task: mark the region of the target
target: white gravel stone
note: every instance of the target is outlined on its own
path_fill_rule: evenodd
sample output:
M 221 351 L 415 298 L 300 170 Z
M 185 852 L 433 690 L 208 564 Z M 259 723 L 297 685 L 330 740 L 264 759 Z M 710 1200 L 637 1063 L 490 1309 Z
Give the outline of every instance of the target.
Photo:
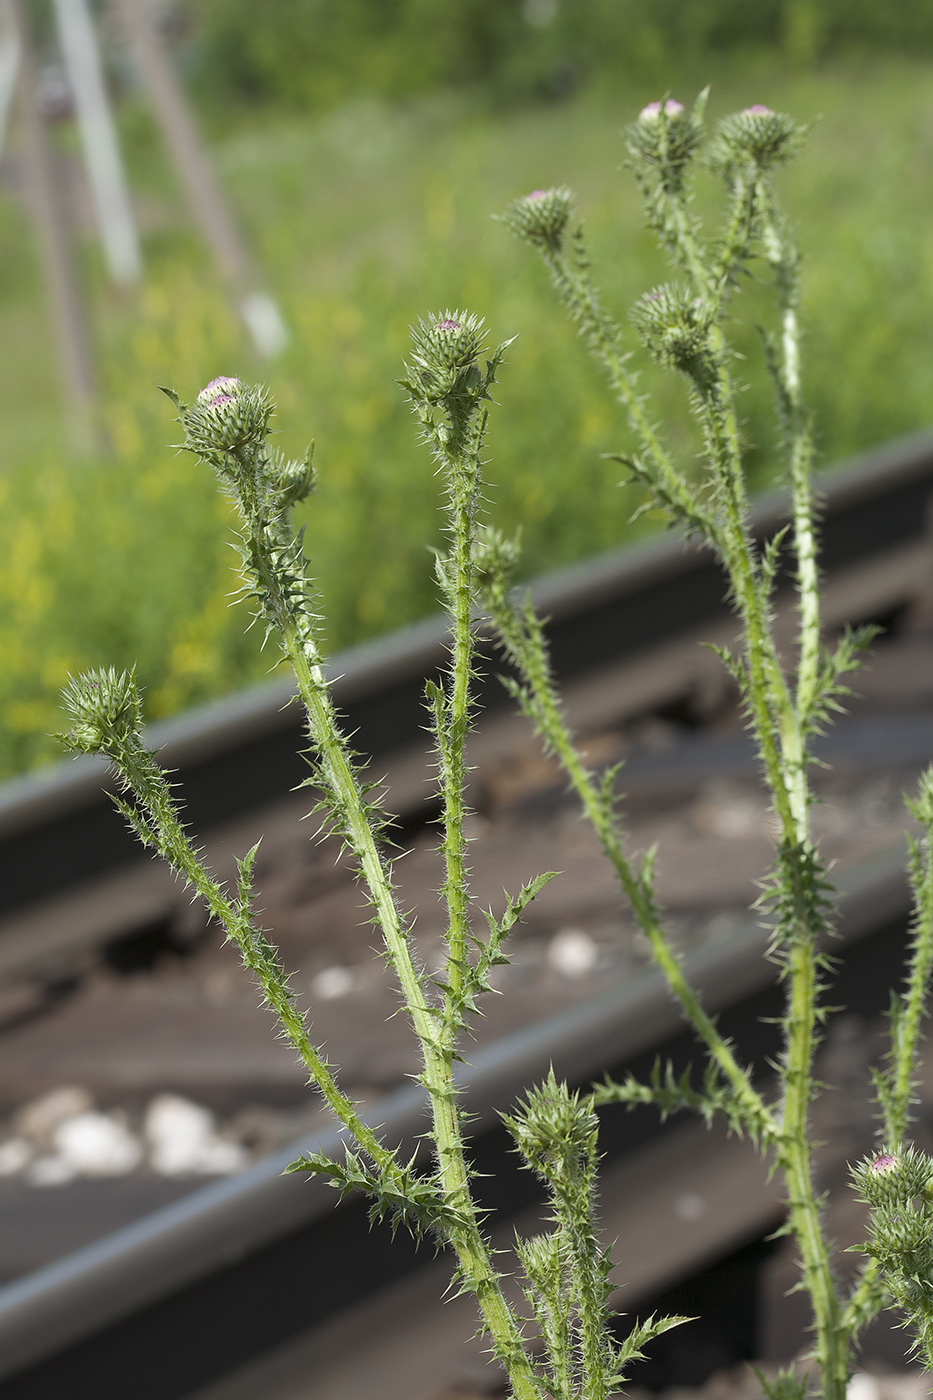
M 882 1392 L 878 1378 L 870 1374 L 862 1372 L 855 1372 L 848 1382 L 846 1392 L 847 1400 L 881 1400 Z
M 50 1146 L 57 1128 L 66 1120 L 90 1112 L 93 1108 L 93 1100 L 87 1090 L 79 1086 L 70 1085 L 57 1088 L 26 1104 L 17 1113 L 14 1121 L 17 1134 L 41 1146 Z
M 79 1175 L 73 1163 L 58 1155 L 48 1155 L 36 1159 L 27 1168 L 24 1174 L 28 1183 L 36 1187 L 49 1188 L 64 1185 L 72 1181 Z
M 566 928 L 557 932 L 550 940 L 547 951 L 547 961 L 552 968 L 563 976 L 574 978 L 585 975 L 594 969 L 599 955 L 598 946 L 593 938 L 584 929 Z
M 332 1000 L 341 998 L 349 993 L 353 986 L 353 973 L 349 968 L 341 966 L 334 966 L 322 970 L 312 979 L 311 990 L 316 997 L 321 1000 Z
M 13 1137 L 0 1144 L 0 1177 L 12 1176 L 22 1171 L 32 1158 L 34 1154 L 34 1145 L 22 1137 Z
M 88 1112 L 67 1119 L 58 1126 L 53 1135 L 53 1143 L 59 1157 L 72 1164 L 79 1175 L 94 1177 L 126 1176 L 142 1162 L 143 1152 L 141 1144 L 125 1124 L 114 1116 L 97 1112 Z
M 156 1173 L 169 1177 L 188 1175 L 226 1175 L 242 1169 L 247 1163 L 248 1155 L 241 1145 L 217 1134 L 215 1116 L 204 1107 L 177 1095 L 163 1094 L 154 1098 L 147 1109 L 144 1125 L 144 1134 L 149 1147 L 150 1165 Z
M 674 1210 L 678 1217 L 688 1222 L 695 1222 L 703 1218 L 708 1209 L 707 1203 L 702 1196 L 692 1193 L 683 1193 L 677 1196 L 674 1206 Z

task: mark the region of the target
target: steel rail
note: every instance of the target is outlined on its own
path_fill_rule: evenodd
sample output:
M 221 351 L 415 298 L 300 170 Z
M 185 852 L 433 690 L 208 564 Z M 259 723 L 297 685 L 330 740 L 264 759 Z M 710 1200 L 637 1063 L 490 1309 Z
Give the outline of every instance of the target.
M 605 673 L 614 689 L 617 669 L 642 655 L 731 624 L 721 572 L 711 556 L 674 533 L 559 570 L 530 586 L 537 606 L 546 616 L 555 672 L 565 684 Z M 95 881 L 148 868 L 106 794 L 113 785 L 103 761 L 85 758 L 65 761 L 0 787 L 0 972 L 16 943 L 41 943 L 41 933 L 29 924 L 30 911 L 47 906 L 49 919 L 61 931 L 63 910 L 56 900 L 81 890 L 91 891 Z M 148 740 L 178 774 L 191 824 L 201 836 L 235 816 L 264 808 L 297 786 L 306 775 L 301 722 L 290 680 L 276 679 L 149 728 Z M 845 574 L 848 594 L 876 560 L 886 565 L 909 553 L 906 567 L 886 586 L 892 602 L 904 601 L 908 578 L 915 580 L 926 548 L 933 484 L 933 433 L 925 431 L 865 455 L 822 476 L 822 565 L 828 580 Z M 360 751 L 370 755 L 377 772 L 397 758 L 422 752 L 424 679 L 438 671 L 447 655 L 444 619 L 430 618 L 401 631 L 337 654 L 329 665 L 335 696 Z M 757 501 L 754 526 L 762 537 L 775 531 L 787 511 L 787 497 L 778 491 Z M 494 725 L 509 704 L 492 665 L 480 683 L 479 703 Z M 389 797 L 404 817 L 423 804 L 423 767 L 415 783 Z M 658 665 L 642 696 L 648 709 L 654 688 L 687 683 L 680 658 L 657 679 Z M 868 590 L 864 606 L 874 611 L 886 590 Z
M 385 1227 L 367 1233 L 364 1209 L 355 1201 L 339 1206 L 323 1183 L 280 1174 L 298 1150 L 340 1151 L 340 1133 L 330 1130 L 275 1155 L 235 1178 L 204 1188 L 97 1243 L 0 1290 L 0 1400 L 28 1400 L 87 1389 L 99 1400 L 123 1393 L 134 1358 L 147 1358 L 132 1380 L 137 1400 L 172 1400 L 261 1354 L 417 1266 L 418 1257 L 400 1236 L 392 1243 Z M 474 1121 L 473 1154 L 490 1177 L 487 1202 L 510 1215 L 530 1203 L 535 1189 L 510 1166 L 497 1116 L 530 1084 L 545 1076 L 550 1065 L 572 1084 L 585 1084 L 607 1072 L 649 1066 L 659 1053 L 682 1065 L 691 1058 L 692 1042 L 658 972 L 653 969 L 615 983 L 597 997 L 522 1030 L 477 1053 L 461 1070 L 462 1093 Z M 865 1005 L 882 996 L 895 970 L 910 909 L 903 851 L 900 846 L 848 871 L 840 881 L 839 946 L 847 947 L 845 1002 Z M 746 1057 L 763 1067 L 774 1050 L 774 1027 L 765 1023 L 781 1006 L 774 965 L 766 958 L 767 934 L 751 916 L 684 959 L 688 976 Z M 414 1152 L 423 1135 L 424 1092 L 412 1087 L 394 1093 L 367 1114 L 388 1140 Z M 606 1122 L 606 1149 L 612 1161 L 639 1147 L 659 1132 L 654 1114 L 617 1114 Z M 322 1257 L 331 1261 L 326 1272 L 314 1267 Z
M 363 1208 L 352 1202 L 334 1211 L 333 1198 L 321 1185 L 279 1175 L 294 1150 L 196 1194 L 0 1291 L 0 1399 L 23 1400 L 92 1387 L 98 1400 L 124 1393 L 131 1370 L 137 1400 L 179 1398 L 359 1299 L 361 1277 L 370 1291 L 416 1265 L 414 1252 L 378 1231 L 368 1235 Z M 535 585 L 536 603 L 549 615 L 556 670 L 573 685 L 582 674 L 611 674 L 651 646 L 691 635 L 728 619 L 721 576 L 711 558 L 669 537 L 561 571 Z M 572 1083 L 651 1061 L 658 1052 L 689 1058 L 690 1040 L 656 973 L 647 973 L 610 988 L 600 997 L 478 1052 L 463 1072 L 464 1093 L 476 1120 L 476 1158 L 490 1171 L 489 1200 L 514 1212 L 530 1199 L 508 1164 L 496 1114 L 551 1064 Z M 209 828 L 237 804 L 259 808 L 300 779 L 300 724 L 287 682 L 275 682 L 160 726 L 148 736 L 181 775 L 195 826 Z M 65 897 L 82 871 L 82 850 L 97 876 L 131 868 L 124 831 L 109 807 L 103 764 L 81 760 L 8 786 L 0 795 L 0 891 L 10 876 L 7 910 L 22 915 L 34 893 L 30 880 Z M 925 547 L 929 499 L 933 491 L 933 434 L 921 434 L 839 470 L 824 479 L 824 559 L 831 579 L 912 550 L 911 578 Z M 420 727 L 423 680 L 444 658 L 444 624 L 430 619 L 405 632 L 347 653 L 333 661 L 338 700 L 364 747 L 380 759 L 409 751 Z M 726 936 L 688 955 L 687 966 L 707 1005 L 750 1058 L 762 1064 L 773 1049 L 761 1016 L 774 1014 L 776 990 L 762 930 L 749 919 Z M 843 884 L 842 937 L 866 963 L 855 999 L 868 1000 L 891 980 L 878 974 L 879 959 L 890 961 L 902 940 L 881 934 L 904 929 L 908 900 L 900 850 L 850 872 Z M 396 1093 L 372 1110 L 390 1141 L 417 1145 L 425 1108 L 417 1090 Z M 613 1118 L 608 1151 L 622 1157 L 656 1133 L 654 1121 L 636 1113 Z M 756 528 L 765 536 L 779 523 L 786 503 L 775 495 L 757 505 Z M 317 1248 L 343 1261 L 339 1271 L 317 1281 L 308 1263 Z M 894 605 L 907 600 L 899 582 L 888 600 Z M 500 690 L 490 676 L 486 688 L 495 702 Z M 333 1149 L 338 1139 L 326 1137 L 313 1145 Z

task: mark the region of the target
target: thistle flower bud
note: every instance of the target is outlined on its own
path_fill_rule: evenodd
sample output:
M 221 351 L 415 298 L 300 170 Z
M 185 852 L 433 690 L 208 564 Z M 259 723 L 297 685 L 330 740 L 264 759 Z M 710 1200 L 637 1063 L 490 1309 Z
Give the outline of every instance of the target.
M 679 181 L 685 169 L 703 140 L 704 130 L 701 114 L 705 101 L 705 93 L 698 101 L 693 111 L 689 113 L 680 102 L 672 98 L 647 104 L 641 111 L 637 120 L 628 127 L 625 134 L 629 152 L 637 162 L 658 168 L 669 179 Z
M 668 285 L 654 289 L 638 300 L 631 312 L 631 318 L 639 332 L 646 347 L 658 362 L 690 374 L 694 379 L 706 377 L 710 352 L 710 332 L 713 314 L 704 300 L 685 287 Z
M 238 378 L 225 376 L 221 376 L 214 379 L 200 391 L 197 397 L 197 403 L 203 406 L 215 406 L 219 401 L 228 402 L 232 401 L 245 391 L 245 387 Z
M 233 377 L 217 377 L 201 390 L 194 405 L 182 411 L 181 419 L 187 435 L 187 445 L 199 453 L 226 452 L 246 447 L 259 442 L 266 436 L 269 421 L 274 405 L 266 390 L 260 386 L 249 387 Z
M 860 1195 L 872 1206 L 900 1209 L 916 1198 L 928 1197 L 933 1181 L 933 1160 L 909 1146 L 895 1154 L 884 1151 L 864 1160 L 853 1169 L 853 1182 Z
M 477 392 L 483 381 L 475 362 L 483 349 L 485 327 L 482 319 L 466 312 L 446 310 L 443 314 L 419 321 L 412 329 L 413 348 L 411 361 L 406 366 L 406 376 L 402 382 L 416 404 L 437 404 L 452 394 Z
M 113 755 L 140 741 L 142 718 L 141 699 L 133 672 L 118 672 L 113 668 L 94 670 L 70 679 L 62 694 L 63 706 L 73 722 L 70 730 L 62 738 L 68 748 L 75 752 Z
M 807 128 L 796 123 L 792 118 L 775 112 L 763 104 L 756 104 L 725 118 L 719 123 L 710 157 L 712 166 L 727 172 L 738 164 L 750 161 L 760 172 L 791 159 L 799 148 L 806 134 Z
M 906 805 L 913 816 L 920 822 L 928 826 L 933 825 L 933 768 L 929 768 L 920 776 L 916 798 L 906 798 Z
M 503 221 L 519 236 L 538 247 L 558 251 L 561 246 L 568 222 L 573 212 L 574 198 L 572 191 L 565 187 L 555 187 L 547 190 L 534 190 L 527 195 L 511 202 L 502 217 Z
M 504 601 L 511 586 L 520 557 L 520 541 L 518 536 L 509 538 L 493 527 L 486 525 L 478 529 L 474 554 L 474 562 L 478 585 L 483 596 L 489 599 Z
M 268 477 L 277 495 L 280 508 L 285 511 L 304 499 L 316 489 L 316 474 L 313 464 L 313 453 L 314 447 L 312 442 L 308 448 L 303 458 L 298 460 L 287 460 L 279 451 L 270 454 L 267 470 Z
M 518 1104 L 514 1116 L 503 1115 L 503 1120 L 523 1157 L 547 1180 L 564 1179 L 576 1173 L 579 1165 L 595 1151 L 597 1120 L 590 1100 L 576 1091 L 571 1092 L 565 1082 L 557 1080 L 552 1068 L 544 1083 L 529 1091 L 524 1101 Z
M 663 105 L 658 101 L 651 102 L 644 107 L 639 114 L 639 121 L 649 121 L 658 119 L 662 112 L 669 118 L 683 113 L 684 109 L 683 104 L 674 99 L 667 99 Z

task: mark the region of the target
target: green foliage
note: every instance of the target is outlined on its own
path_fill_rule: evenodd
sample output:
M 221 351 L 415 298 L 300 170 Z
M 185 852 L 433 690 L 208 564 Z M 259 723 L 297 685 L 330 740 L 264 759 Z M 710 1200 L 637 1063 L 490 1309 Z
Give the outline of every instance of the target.
M 607 1080 L 594 1090 L 594 1101 L 597 1106 L 620 1102 L 630 1107 L 649 1104 L 657 1107 L 663 1120 L 671 1114 L 685 1110 L 695 1112 L 709 1124 L 721 1113 L 732 1131 L 742 1134 L 747 1128 L 746 1116 L 741 1102 L 724 1079 L 715 1062 L 709 1060 L 704 1071 L 701 1087 L 694 1087 L 692 1066 L 677 1076 L 670 1062 L 662 1068 L 660 1062 L 655 1063 L 648 1084 L 630 1075 L 621 1083 Z
M 577 1334 L 577 1373 L 580 1379 L 609 1369 L 609 1341 L 603 1322 L 611 1290 L 611 1254 L 597 1241 L 595 1211 L 598 1160 L 598 1124 L 591 1096 L 570 1092 L 565 1084 L 558 1082 L 552 1070 L 544 1084 L 530 1092 L 513 1114 L 503 1118 L 526 1164 L 535 1170 L 545 1185 L 566 1265 L 560 1289 L 568 1295 L 573 1315 L 572 1328 Z
M 755 1373 L 762 1387 L 762 1393 L 770 1400 L 805 1400 L 807 1389 L 806 1377 L 797 1374 L 792 1368 L 788 1367 L 780 1370 L 772 1377 L 767 1377 L 755 1368 Z
M 259 371 L 215 275 L 195 241 L 144 114 L 130 106 L 121 115 L 136 190 L 152 217 L 145 232 L 148 282 L 137 303 L 111 293 L 88 249 L 87 276 L 95 318 L 104 418 L 113 456 L 69 461 L 55 408 L 57 385 L 25 216 L 10 200 L 0 200 L 0 445 L 5 466 L 0 483 L 0 775 L 12 776 L 54 756 L 55 696 L 68 673 L 106 664 L 136 665 L 150 719 L 165 716 L 266 676 L 270 664 L 256 631 L 244 635 L 229 605 L 231 509 L 192 460 L 165 447 L 167 408 L 155 385 L 204 385 L 219 369 L 266 376 L 277 403 L 275 442 L 292 458 L 313 430 L 326 486 L 305 519 L 317 576 L 326 579 L 327 644 L 341 647 L 435 609 L 436 593 L 426 545 L 440 540 L 435 496 L 414 452 L 404 398 L 394 383 L 413 311 L 428 302 L 482 304 L 497 336 L 520 336 L 509 354 L 509 406 L 490 438 L 491 498 L 504 531 L 523 526 L 523 571 L 535 573 L 632 538 L 628 520 L 642 498 L 601 454 L 633 455 L 623 420 L 540 297 L 541 273 L 489 215 L 532 184 L 560 186 L 573 175 L 592 257 L 617 249 L 603 289 L 610 320 L 622 321 L 632 287 L 650 287 L 666 277 L 629 186 L 603 177 L 624 154 L 617 132 L 632 107 L 614 94 L 496 118 L 451 104 L 391 108 L 361 101 L 312 122 L 272 117 L 251 132 L 228 123 L 214 148 L 223 179 L 289 321 L 294 343 L 281 359 Z M 845 68 L 795 80 L 754 64 L 713 84 L 711 110 L 764 99 L 807 115 L 826 113 L 803 156 L 780 178 L 803 227 L 802 293 L 809 320 L 810 399 L 822 425 L 816 448 L 827 460 L 923 425 L 930 414 L 925 352 L 933 273 L 924 242 L 933 211 L 922 134 L 932 106 L 924 67 L 874 65 L 869 75 Z M 774 405 L 756 378 L 740 399 L 749 470 L 756 484 L 772 482 L 776 463 L 767 451 Z M 640 381 L 681 446 L 688 432 L 681 392 L 650 365 Z M 760 288 L 753 281 L 737 337 L 742 352 L 757 357 Z M 695 208 L 708 206 L 710 182 L 700 177 Z M 657 526 L 649 513 L 633 530 Z
M 427 1179 L 416 1171 L 413 1159 L 389 1178 L 368 1165 L 359 1154 L 347 1148 L 344 1160 L 339 1162 L 320 1153 L 303 1154 L 285 1169 L 287 1174 L 300 1173 L 323 1177 L 338 1191 L 340 1200 L 352 1191 L 360 1191 L 370 1198 L 370 1223 L 388 1219 L 394 1233 L 403 1223 L 418 1241 L 429 1230 L 437 1231 L 442 1224 L 448 1229 L 463 1227 L 465 1217 L 446 1201 L 436 1180 Z
M 528 1265 L 528 1296 L 548 1347 L 548 1371 L 558 1380 L 553 1392 L 561 1400 L 580 1394 L 599 1400 L 624 1382 L 624 1362 L 605 1325 L 610 1292 L 611 1253 L 598 1242 L 595 1215 L 598 1160 L 598 1124 L 592 1096 L 573 1092 L 557 1080 L 552 1069 L 545 1083 L 530 1092 L 512 1115 L 502 1117 L 521 1155 L 545 1184 L 554 1227 L 553 1235 L 524 1243 L 519 1252 Z M 684 1319 L 665 1319 L 665 1325 L 652 1330 L 650 1321 L 641 1342 Z M 637 1342 L 625 1360 L 639 1353 Z
M 285 104 L 297 110 L 323 111 L 363 90 L 398 100 L 446 89 L 470 89 L 497 103 L 559 98 L 585 84 L 613 86 L 640 76 L 661 90 L 686 63 L 702 64 L 719 54 L 777 50 L 786 66 L 806 69 L 817 61 L 853 51 L 933 53 L 933 20 L 923 0 L 903 0 L 883 8 L 862 0 L 761 0 L 752 6 L 739 0 L 539 0 L 369 0 L 267 0 L 260 8 L 244 0 L 198 0 L 186 58 L 207 100 L 221 111 L 238 103 Z

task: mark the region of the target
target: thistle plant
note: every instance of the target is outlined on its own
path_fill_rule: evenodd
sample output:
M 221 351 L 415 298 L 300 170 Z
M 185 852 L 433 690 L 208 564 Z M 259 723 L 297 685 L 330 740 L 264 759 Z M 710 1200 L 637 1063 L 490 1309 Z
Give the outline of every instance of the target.
M 312 1036 L 275 949 L 253 913 L 252 876 L 256 846 L 239 860 L 236 888 L 228 891 L 210 874 L 187 830 L 170 779 L 141 737 L 142 702 L 132 674 L 100 670 L 72 680 L 63 696 L 72 724 L 63 741 L 73 752 L 105 754 L 122 781 L 116 804 L 142 843 L 168 860 L 235 944 L 322 1097 L 347 1131 L 344 1159 L 306 1153 L 288 1170 L 323 1176 L 343 1194 L 356 1189 L 369 1195 L 372 1215 L 429 1235 L 453 1253 L 460 1288 L 475 1294 L 483 1327 L 517 1400 L 605 1397 L 622 1383 L 626 1367 L 650 1340 L 680 1319 L 648 1319 L 619 1343 L 611 1330 L 609 1253 L 599 1241 L 595 1216 L 596 1124 L 592 1095 L 572 1093 L 552 1076 L 505 1120 L 528 1166 L 542 1177 L 552 1211 L 552 1230 L 518 1244 L 524 1289 L 545 1346 L 535 1351 L 526 1335 L 525 1320 L 506 1300 L 465 1149 L 466 1127 L 454 1070 L 493 967 L 504 962 L 506 937 L 552 874 L 539 874 L 509 899 L 500 915 L 486 912 L 486 935 L 476 936 L 466 856 L 465 746 L 471 724 L 478 580 L 477 537 L 489 401 L 506 346 L 485 354 L 483 321 L 464 312 L 447 312 L 418 323 L 402 382 L 442 480 L 449 547 L 435 557 L 439 591 L 450 620 L 450 662 L 444 683 L 428 682 L 426 701 L 438 772 L 447 927 L 444 971 L 433 976 L 417 963 L 410 939 L 413 919 L 401 912 L 393 885 L 393 860 L 383 812 L 339 721 L 323 672 L 316 599 L 290 510 L 314 489 L 312 455 L 287 461 L 267 443 L 272 403 L 267 393 L 230 377 L 215 379 L 188 405 L 171 392 L 188 449 L 213 469 L 239 515 L 238 549 L 243 597 L 293 668 L 306 718 L 309 776 L 325 830 L 337 835 L 353 861 L 422 1053 L 422 1082 L 430 1104 L 432 1161 L 405 1160 L 367 1125 Z
M 857 1179 L 867 1200 L 877 1205 L 866 1263 L 852 1287 L 835 1277 L 814 1180 L 811 1104 L 818 1091 L 813 1068 L 832 978 L 833 889 L 811 829 L 811 742 L 841 707 L 872 630 L 848 631 L 829 648 L 821 631 L 815 502 L 812 484 L 813 428 L 802 390 L 798 250 L 774 189 L 774 172 L 797 152 L 807 131 L 790 118 L 758 104 L 723 120 L 707 134 L 703 93 L 690 112 L 672 98 L 649 104 L 626 132 L 629 165 L 642 192 L 649 224 L 671 261 L 675 280 L 646 292 L 631 310 L 632 325 L 648 355 L 681 378 L 701 443 L 699 474 L 674 463 L 640 390 L 631 351 L 594 285 L 582 230 L 572 229 L 573 195 L 565 188 L 537 191 L 512 203 L 503 219 L 542 256 L 557 294 L 628 418 L 636 448 L 616 457 L 653 507 L 712 552 L 721 563 L 742 634 L 737 647 L 716 649 L 741 694 L 778 828 L 774 862 L 759 907 L 771 927 L 770 952 L 787 990 L 775 1084 L 764 1090 L 719 1032 L 686 979 L 654 894 L 653 853 L 637 861 L 630 853 L 616 803 L 616 769 L 600 776 L 586 768 L 574 744 L 551 673 L 544 630 L 529 601 L 511 589 L 518 548 L 493 531 L 483 540 L 483 600 L 514 674 L 506 683 L 567 775 L 672 993 L 705 1051 L 708 1066 L 700 1088 L 659 1069 L 650 1083 L 608 1081 L 594 1090 L 593 1105 L 654 1103 L 664 1114 L 681 1109 L 724 1118 L 731 1129 L 748 1136 L 780 1173 L 785 1184 L 789 1229 L 799 1250 L 801 1284 L 812 1302 L 813 1351 L 823 1400 L 842 1400 L 861 1330 L 891 1297 L 907 1310 L 927 1355 L 933 1334 L 933 1256 L 915 1243 L 930 1236 L 933 1166 L 903 1153 L 916 1089 L 917 1054 L 933 954 L 933 776 L 926 774 L 912 812 L 925 834 L 910 847 L 916 910 L 904 990 L 892 996 L 889 1056 L 873 1075 L 886 1154 L 860 1169 Z M 790 523 L 762 546 L 751 532 L 735 372 L 737 356 L 728 339 L 742 290 L 752 278 L 771 284 L 778 329 L 762 332 L 764 360 L 774 389 L 780 445 L 791 496 Z M 796 654 L 787 661 L 774 634 L 774 601 L 783 555 L 790 553 L 796 566 Z M 722 178 L 726 209 L 718 232 L 706 237 L 693 213 L 691 180 L 700 162 Z M 784 1374 L 764 1387 L 775 1396 L 804 1391 L 805 1382 Z M 902 1208 L 905 1195 L 919 1198 L 909 1222 Z
M 420 1081 L 430 1106 L 429 1155 L 405 1159 L 368 1125 L 314 1039 L 274 947 L 253 910 L 254 848 L 240 859 L 234 889 L 225 888 L 207 869 L 185 825 L 173 785 L 142 737 L 142 703 L 132 674 L 98 671 L 72 680 L 65 693 L 71 751 L 106 755 L 122 781 L 117 805 L 142 843 L 168 860 L 235 943 L 322 1097 L 346 1130 L 345 1156 L 304 1155 L 289 1168 L 368 1195 L 372 1214 L 431 1237 L 452 1255 L 460 1288 L 475 1295 L 480 1320 L 517 1400 L 601 1400 L 619 1388 L 647 1342 L 683 1319 L 650 1317 L 619 1342 L 611 1324 L 611 1255 L 600 1239 L 596 1214 L 599 1106 L 642 1103 L 724 1117 L 779 1169 L 813 1314 L 814 1348 L 824 1400 L 842 1400 L 860 1330 L 890 1296 L 921 1317 L 928 1286 L 926 1199 L 932 1174 L 906 1143 L 933 944 L 933 776 L 925 779 L 914 811 L 926 833 L 911 854 L 917 909 L 906 988 L 892 1003 L 890 1057 L 875 1075 L 886 1153 L 860 1172 L 864 1193 L 883 1213 L 855 1287 L 845 1288 L 833 1274 L 814 1181 L 810 1110 L 816 1088 L 813 1067 L 831 974 L 832 888 L 810 828 L 810 742 L 840 706 L 869 632 L 850 633 L 827 649 L 821 637 L 810 419 L 801 388 L 797 248 L 773 190 L 773 172 L 794 154 L 806 132 L 790 119 L 758 106 L 726 119 L 707 137 L 701 99 L 690 112 L 671 98 L 647 106 L 627 134 L 630 163 L 644 196 L 650 224 L 673 263 L 676 280 L 642 295 L 631 314 L 634 328 L 651 357 L 681 377 L 701 437 L 700 472 L 676 464 L 641 392 L 626 339 L 597 292 L 569 189 L 538 190 L 510 205 L 504 219 L 544 260 L 557 293 L 628 417 L 636 447 L 617 457 L 653 507 L 713 551 L 723 565 L 741 631 L 741 644 L 719 654 L 742 693 L 779 828 L 772 875 L 762 903 L 788 999 L 775 1085 L 763 1088 L 718 1029 L 685 976 L 654 891 L 653 858 L 630 855 L 615 796 L 616 771 L 599 775 L 586 768 L 563 716 L 540 619 L 512 584 L 519 550 L 483 523 L 483 466 L 492 395 L 509 341 L 489 353 L 483 321 L 460 310 L 419 321 L 401 382 L 442 482 L 447 545 L 436 554 L 437 585 L 449 622 L 449 662 L 441 682 L 428 682 L 425 699 L 437 770 L 446 933 L 444 968 L 433 976 L 415 959 L 411 917 L 397 903 L 386 817 L 335 710 L 322 664 L 317 598 L 291 511 L 315 489 L 312 455 L 289 461 L 268 444 L 273 404 L 265 391 L 230 376 L 213 380 L 190 405 L 171 392 L 187 448 L 211 469 L 236 508 L 242 598 L 294 671 L 306 722 L 308 778 L 325 829 L 338 836 L 353 863 L 422 1055 Z M 708 1066 L 698 1089 L 670 1072 L 581 1091 L 549 1077 L 503 1119 L 526 1166 L 540 1177 L 548 1202 L 548 1228 L 515 1246 L 528 1315 L 508 1300 L 478 1198 L 455 1069 L 494 966 L 507 961 L 508 935 L 552 874 L 538 874 L 494 912 L 477 920 L 467 860 L 465 788 L 478 618 L 483 607 L 512 667 L 508 685 L 569 777 L 664 977 L 705 1051 Z M 763 275 L 773 286 L 779 330 L 763 337 L 792 497 L 791 522 L 762 547 L 750 527 L 730 330 L 745 282 Z M 773 600 L 784 551 L 796 558 L 798 637 L 791 662 L 780 652 L 773 629 Z M 721 230 L 707 239 L 691 211 L 691 177 L 701 160 L 723 179 L 727 201 Z M 912 1233 L 885 1194 L 900 1181 L 921 1201 Z M 775 1398 L 802 1395 L 804 1383 L 788 1375 L 768 1384 Z

